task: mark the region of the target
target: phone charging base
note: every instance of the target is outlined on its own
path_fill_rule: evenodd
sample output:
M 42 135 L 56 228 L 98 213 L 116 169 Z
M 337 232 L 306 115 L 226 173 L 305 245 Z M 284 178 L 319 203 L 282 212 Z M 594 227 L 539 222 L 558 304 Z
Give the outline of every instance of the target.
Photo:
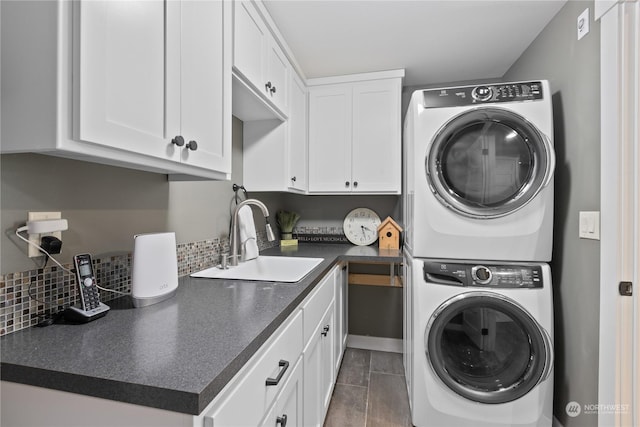
M 86 323 L 97 319 L 105 316 L 109 312 L 110 307 L 103 303 L 100 303 L 100 305 L 93 309 L 86 311 L 78 307 L 70 306 L 65 309 L 63 313 L 65 320 L 70 323 Z

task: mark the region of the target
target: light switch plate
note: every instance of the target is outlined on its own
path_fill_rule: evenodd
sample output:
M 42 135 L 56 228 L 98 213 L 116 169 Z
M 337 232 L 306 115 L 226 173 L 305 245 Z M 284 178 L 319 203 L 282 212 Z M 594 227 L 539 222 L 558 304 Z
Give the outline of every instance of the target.
M 600 211 L 579 211 L 579 238 L 598 240 L 600 240 Z
M 589 18 L 590 20 L 589 8 L 587 8 L 578 16 L 577 21 L 577 39 L 579 40 L 589 33 L 590 29 L 590 23 Z

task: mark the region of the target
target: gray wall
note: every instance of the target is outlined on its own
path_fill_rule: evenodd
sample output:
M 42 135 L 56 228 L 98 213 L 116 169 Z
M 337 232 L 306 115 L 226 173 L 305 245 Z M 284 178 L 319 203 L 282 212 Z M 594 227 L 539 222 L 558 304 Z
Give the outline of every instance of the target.
M 555 304 L 555 346 L 556 354 L 554 414 L 565 427 L 597 426 L 597 416 L 582 414 L 574 418 L 568 417 L 564 409 L 569 401 L 575 401 L 583 405 L 598 403 L 599 263 L 599 241 L 578 239 L 578 211 L 600 210 L 600 91 L 599 55 L 600 49 L 600 22 L 591 22 L 591 32 L 580 41 L 576 40 L 576 19 L 588 6 L 593 17 L 593 1 L 569 1 L 560 12 L 504 76 L 504 80 L 548 79 L 553 93 L 555 145 L 558 160 L 555 178 L 555 192 L 554 247 L 552 266 Z
M 2 228 L 1 245 L 1 274 L 33 269 L 40 266 L 42 259 L 26 257 L 27 245 L 14 236 L 15 229 L 25 223 L 28 211 L 60 211 L 69 222 L 69 230 L 62 233 L 63 252 L 55 258 L 62 262 L 69 262 L 74 253 L 88 252 L 96 255 L 131 251 L 133 246 L 133 234 L 149 232 L 175 231 L 178 244 L 220 237 L 228 235 L 233 182 L 242 184 L 242 122 L 234 117 L 233 126 L 233 173 L 231 181 L 168 182 L 166 175 L 156 174 L 36 154 L 13 154 L 0 156 L 0 207 L 1 211 L 0 222 Z M 278 202 L 277 194 L 263 198 L 270 208 L 275 209 Z M 256 217 L 257 225 L 263 219 Z
M 339 196 L 309 195 L 282 194 L 282 205 L 284 209 L 296 211 L 302 216 L 298 224 L 305 227 L 315 227 L 319 226 L 332 227 L 342 227 L 344 219 L 348 212 L 358 207 L 367 207 L 373 210 L 384 220 L 387 216 L 391 216 L 396 220 L 400 220 L 400 197 L 391 195 L 381 196 L 357 196 L 343 195 Z

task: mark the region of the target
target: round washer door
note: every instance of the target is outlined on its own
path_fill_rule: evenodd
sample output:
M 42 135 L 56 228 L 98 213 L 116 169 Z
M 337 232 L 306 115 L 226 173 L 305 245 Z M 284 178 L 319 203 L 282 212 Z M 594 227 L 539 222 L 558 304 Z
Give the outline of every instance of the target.
M 552 353 L 550 340 L 547 334 L 523 308 L 513 301 L 501 295 L 488 292 L 469 292 L 457 296 L 443 303 L 431 317 L 425 333 L 426 356 L 433 370 L 446 386 L 461 396 L 472 401 L 489 404 L 506 403 L 522 397 L 548 376 L 552 365 Z
M 488 107 L 469 110 L 453 118 L 438 131 L 430 146 L 425 165 L 429 186 L 441 203 L 462 215 L 477 218 L 495 218 L 510 214 L 523 207 L 537 195 L 541 189 L 550 182 L 555 164 L 554 152 L 550 142 L 536 127 L 523 117 L 512 111 L 501 108 Z

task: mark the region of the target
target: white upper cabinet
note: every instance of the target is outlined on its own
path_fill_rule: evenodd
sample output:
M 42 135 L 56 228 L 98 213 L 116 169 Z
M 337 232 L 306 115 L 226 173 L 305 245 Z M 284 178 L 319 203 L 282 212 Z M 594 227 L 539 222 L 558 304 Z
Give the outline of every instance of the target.
M 291 79 L 290 104 L 290 114 L 288 122 L 289 127 L 288 154 L 288 176 L 286 177 L 289 190 L 295 192 L 305 192 L 307 188 L 307 96 L 306 88 L 303 82 L 294 74 Z
M 290 93 L 291 112 L 287 121 L 283 122 L 278 119 L 247 121 L 243 122 L 243 184 L 250 191 L 288 191 L 302 193 L 306 192 L 307 170 L 307 126 L 306 89 L 302 81 L 294 73 L 294 77 L 290 81 Z
M 148 155 L 159 158 L 168 157 L 178 160 L 179 150 L 167 150 L 167 139 L 164 132 L 169 125 L 169 118 L 179 116 L 179 32 L 174 43 L 168 43 L 165 52 L 165 5 L 161 2 L 135 3 L 88 1 L 77 4 L 78 51 L 74 58 L 77 79 L 74 89 L 78 94 L 78 102 L 73 104 L 77 125 L 77 139 L 105 146 Z M 139 15 L 138 19 L 127 19 L 127 15 Z M 174 84 L 165 90 L 165 82 Z M 169 54 L 177 55 L 170 59 Z
M 310 193 L 338 194 L 343 193 L 386 194 L 399 194 L 401 190 L 401 83 L 404 70 L 389 72 L 372 73 L 347 77 L 348 82 L 341 83 L 339 77 L 333 78 L 314 79 L 309 81 L 309 142 L 308 188 Z
M 289 110 L 288 107 L 289 73 L 290 68 L 288 60 L 282 50 L 278 45 L 273 37 L 270 37 L 267 53 L 267 72 L 264 77 L 265 82 L 265 90 L 269 99 L 282 111 L 287 114 Z
M 181 150 L 181 161 L 197 167 L 226 171 L 231 174 L 231 147 L 230 128 L 231 124 L 230 97 L 225 91 L 230 91 L 230 48 L 225 59 L 223 39 L 224 9 L 230 6 L 224 2 L 216 1 L 189 0 L 178 3 L 181 7 L 181 41 L 180 50 L 181 54 L 180 105 L 181 109 L 179 134 L 185 139 L 185 146 Z M 223 135 L 222 130 L 229 129 L 229 135 Z M 167 5 L 174 5 L 170 0 Z M 194 141 L 197 147 L 193 146 Z
M 351 166 L 352 190 L 357 192 L 376 193 L 401 193 L 401 93 L 402 89 L 400 79 L 388 80 L 353 84 Z
M 320 192 L 324 193 L 339 192 L 348 192 L 352 190 L 351 180 L 352 92 L 352 85 L 344 84 L 313 87 L 309 88 L 309 164 L 308 168 L 309 178 L 309 192 Z
M 267 27 L 252 4 L 244 1 L 234 1 L 234 20 L 233 65 L 248 81 L 256 85 L 267 83 L 261 81 L 266 72 L 266 61 L 267 46 L 269 35 Z
M 288 110 L 288 83 L 290 66 L 287 58 L 270 31 L 254 4 L 248 1 L 234 1 L 234 26 L 233 65 L 236 73 L 255 94 L 275 107 L 282 116 L 286 117 Z
M 2 2 L 2 39 L 11 47 L 2 51 L 3 73 L 3 111 L 18 119 L 2 123 L 2 152 L 40 152 L 157 172 L 212 179 L 228 179 L 231 171 L 231 56 L 230 5 L 220 1 L 111 1 L 48 2 Z M 53 78 L 45 73 L 23 73 L 20 69 L 56 69 Z M 50 128 L 34 129 L 31 123 L 49 122 Z M 8 86 L 25 89 L 5 95 L 4 88 Z M 9 20 L 24 23 L 17 25 L 5 25 Z M 35 103 L 41 104 L 40 108 L 28 109 Z

